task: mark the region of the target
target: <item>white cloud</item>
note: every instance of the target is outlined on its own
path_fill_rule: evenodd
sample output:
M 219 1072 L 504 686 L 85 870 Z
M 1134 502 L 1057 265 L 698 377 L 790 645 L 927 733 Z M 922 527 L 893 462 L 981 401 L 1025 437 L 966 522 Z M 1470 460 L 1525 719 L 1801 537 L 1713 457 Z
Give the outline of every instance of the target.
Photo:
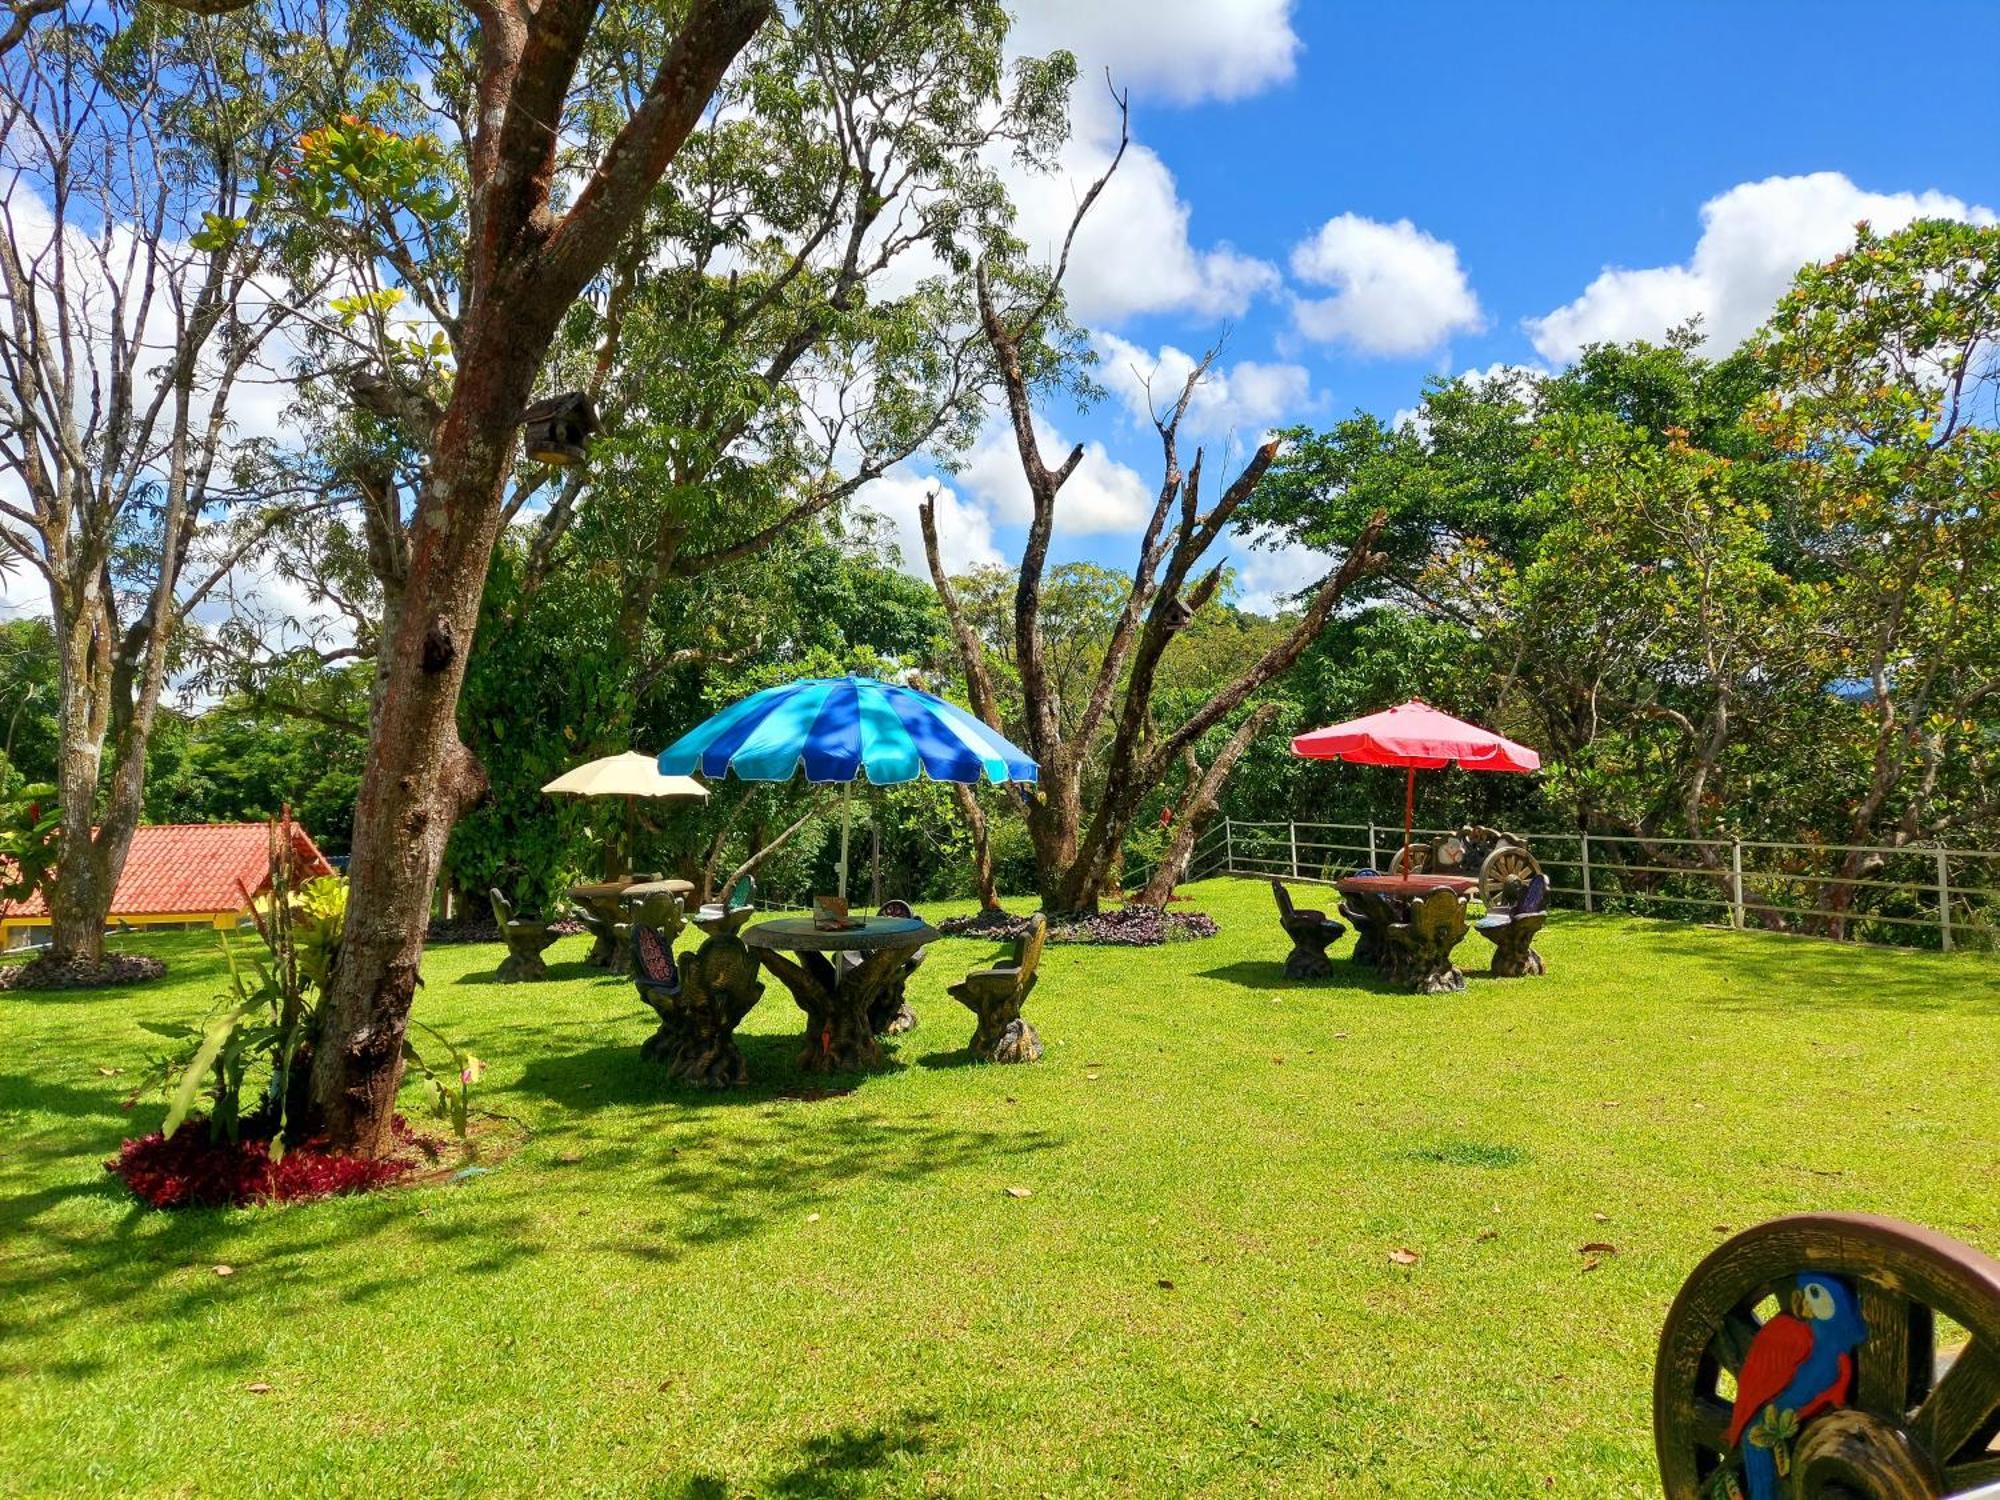
M 1194 393 L 1182 429 L 1189 435 L 1236 435 L 1256 442 L 1272 429 L 1306 415 L 1324 403 L 1311 390 L 1310 372 L 1301 364 L 1246 361 L 1212 367 Z M 1150 427 L 1154 412 L 1170 408 L 1196 364 L 1196 357 L 1170 344 L 1153 352 L 1107 332 L 1093 339 L 1099 357 L 1098 380 L 1124 404 L 1136 422 Z
M 1181 311 L 1208 318 L 1240 316 L 1255 297 L 1275 292 L 1282 282 L 1276 266 L 1241 253 L 1225 243 L 1198 249 L 1190 239 L 1191 208 L 1179 197 L 1173 174 L 1155 153 L 1135 141 L 1079 230 L 1065 281 L 1072 311 L 1085 322 L 1114 323 L 1138 314 Z M 1035 255 L 1053 263 L 1084 191 L 1104 170 L 1116 143 L 1086 129 L 1064 147 L 1059 171 L 1043 176 L 1011 167 L 1003 173 L 1018 209 L 1017 232 Z
M 41 574 L 25 560 L 13 560 L 11 571 L 0 576 L 0 621 L 36 617 L 47 618 L 50 614 L 51 606 L 46 584 Z
M 1003 565 L 1005 560 L 994 543 L 990 518 L 976 506 L 965 502 L 949 485 L 909 473 L 891 473 L 861 488 L 852 500 L 855 508 L 881 518 L 899 551 L 902 570 L 927 581 L 929 576 L 918 510 L 923 499 L 934 492 L 941 559 L 948 574 L 955 576 L 979 567 Z
M 1037 55 L 1061 47 L 1078 55 L 1086 82 L 1095 81 L 1108 66 L 1120 87 L 1131 87 L 1136 101 L 1158 96 L 1177 103 L 1241 98 L 1292 77 L 1301 43 L 1290 23 L 1292 0 L 1085 0 L 1016 0 L 1013 48 Z
M 1672 327 L 1698 314 L 1713 348 L 1730 350 L 1761 323 L 1802 265 L 1830 258 L 1852 243 L 1855 223 L 1867 219 L 1879 232 L 1897 229 L 1920 217 L 1947 217 L 1993 224 L 1994 212 L 1939 192 L 1881 194 L 1862 190 L 1840 172 L 1821 172 L 1742 183 L 1707 201 L 1700 209 L 1702 232 L 1687 263 L 1644 268 L 1606 267 L 1575 300 L 1524 323 L 1537 352 L 1552 362 L 1570 361 L 1589 343 L 1658 338 Z
M 1111 457 L 1102 442 L 1087 442 L 1083 460 L 1061 489 L 1056 502 L 1054 530 L 1058 534 L 1137 533 L 1143 529 L 1157 500 L 1155 489 L 1134 470 Z M 1032 518 L 1032 502 L 1011 429 L 997 423 L 984 433 L 967 460 L 961 475 L 965 487 L 993 517 L 1006 524 L 1023 524 Z M 1072 445 L 1052 425 L 1037 417 L 1036 424 L 1046 462 L 1054 466 L 1066 458 Z
M 1236 533 L 1235 537 L 1237 607 L 1255 614 L 1272 615 L 1289 606 L 1294 596 L 1324 579 L 1335 565 L 1332 557 L 1296 542 L 1274 544 L 1270 533 Z
M 1433 349 L 1457 331 L 1478 332 L 1485 320 L 1453 244 L 1425 233 L 1407 219 L 1385 224 L 1349 212 L 1330 219 L 1292 251 L 1291 266 L 1299 280 L 1335 289 L 1332 297 L 1297 299 L 1293 314 L 1300 333 L 1317 341 L 1346 343 L 1367 354 L 1413 356 Z

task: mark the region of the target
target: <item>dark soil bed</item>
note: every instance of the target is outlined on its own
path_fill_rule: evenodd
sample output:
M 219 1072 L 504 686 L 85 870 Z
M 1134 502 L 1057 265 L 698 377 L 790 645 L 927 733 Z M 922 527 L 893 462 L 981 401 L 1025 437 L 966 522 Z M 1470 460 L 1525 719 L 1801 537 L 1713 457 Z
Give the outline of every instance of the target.
M 1095 914 L 1081 913 L 1050 918 L 1048 941 L 1052 943 L 1112 946 L 1151 946 L 1216 936 L 1218 924 L 1203 912 L 1167 911 L 1137 904 Z M 943 934 L 1005 941 L 1025 936 L 1030 919 L 997 911 L 983 911 L 973 916 L 948 919 L 937 924 Z
M 460 943 L 497 943 L 502 941 L 499 928 L 489 913 L 455 919 L 450 922 L 434 921 L 427 930 L 426 945 L 446 945 Z M 567 919 L 549 924 L 550 930 L 560 936 L 572 936 L 588 931 L 581 922 Z
M 149 982 L 165 978 L 167 965 L 156 957 L 127 954 L 107 954 L 101 965 L 92 965 L 80 959 L 58 965 L 45 954 L 24 964 L 0 966 L 0 990 L 49 991 L 108 988 Z

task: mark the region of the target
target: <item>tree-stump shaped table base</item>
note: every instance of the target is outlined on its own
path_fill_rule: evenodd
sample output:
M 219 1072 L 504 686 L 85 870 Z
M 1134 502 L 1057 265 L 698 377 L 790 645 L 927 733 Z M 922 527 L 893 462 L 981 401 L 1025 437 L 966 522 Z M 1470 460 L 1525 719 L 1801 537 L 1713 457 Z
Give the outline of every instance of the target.
M 871 1017 L 871 1028 L 877 1036 L 899 1036 L 915 1030 L 919 1024 L 918 1019 L 911 1007 L 898 995 L 877 1006 Z
M 733 1036 L 736 1028 L 765 992 L 757 977 L 758 960 L 736 936 L 710 937 L 680 965 L 680 990 L 671 993 L 641 982 L 639 992 L 660 1018 L 660 1027 L 641 1047 L 642 1058 L 664 1064 L 670 1077 L 696 1087 L 725 1090 L 747 1082 L 747 1067 Z
M 1464 991 L 1466 980 L 1453 961 L 1452 952 L 1468 933 L 1463 897 L 1450 889 L 1437 889 L 1409 902 L 1409 921 L 1393 923 L 1386 930 L 1382 970 L 1388 981 L 1422 995 Z
M 1441 953 L 1416 953 L 1400 951 L 1391 945 L 1380 968 L 1384 978 L 1390 983 L 1418 994 L 1436 994 L 1462 992 L 1466 987 L 1465 975 L 1453 963 L 1448 949 Z
M 824 1074 L 868 1071 L 882 1067 L 885 1061 L 873 1017 L 891 976 L 907 957 L 899 950 L 886 949 L 865 955 L 859 964 L 838 967 L 823 953 L 807 951 L 791 957 L 772 951 L 764 952 L 763 961 L 787 987 L 806 1018 L 805 1044 L 797 1062 L 805 1072 Z
M 818 1075 L 863 1072 L 882 1068 L 888 1060 L 878 1039 L 901 1013 L 899 978 L 906 978 L 913 951 L 940 935 L 915 918 L 870 917 L 843 929 L 820 930 L 808 919 L 781 918 L 747 927 L 742 939 L 760 954 L 763 963 L 789 990 L 806 1019 L 804 1045 L 798 1059 L 801 1070 Z
M 1350 958 L 1355 964 L 1379 968 L 1383 962 L 1387 929 L 1396 919 L 1395 910 L 1386 899 L 1378 895 L 1364 892 L 1347 896 L 1339 909 L 1352 925 L 1356 940 Z

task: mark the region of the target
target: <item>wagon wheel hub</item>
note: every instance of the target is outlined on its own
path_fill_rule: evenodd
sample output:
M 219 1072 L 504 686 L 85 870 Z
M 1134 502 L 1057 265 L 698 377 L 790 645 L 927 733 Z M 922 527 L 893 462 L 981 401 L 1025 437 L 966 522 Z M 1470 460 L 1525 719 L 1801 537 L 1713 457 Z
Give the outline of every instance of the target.
M 1793 1462 L 1793 1496 L 1798 1500 L 1938 1500 L 1944 1493 L 1943 1482 L 1930 1458 L 1913 1444 L 1905 1429 L 1871 1413 L 1851 1410 L 1828 1413 L 1808 1427 Z

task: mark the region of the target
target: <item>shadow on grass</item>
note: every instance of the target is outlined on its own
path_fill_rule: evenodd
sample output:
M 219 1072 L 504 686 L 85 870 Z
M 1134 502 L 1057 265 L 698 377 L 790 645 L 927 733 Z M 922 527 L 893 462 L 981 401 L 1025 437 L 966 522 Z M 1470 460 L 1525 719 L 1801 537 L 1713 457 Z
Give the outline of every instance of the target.
M 101 1090 L 0 1074 L 0 1110 L 19 1111 L 35 1125 L 21 1159 L 33 1159 L 40 1185 L 0 1197 L 0 1352 L 23 1338 L 46 1336 L 50 1324 L 113 1306 L 134 1328 L 167 1329 L 198 1323 L 220 1302 L 255 1294 L 281 1316 L 312 1301 L 404 1295 L 432 1275 L 488 1273 L 538 1251 L 532 1221 L 522 1215 L 484 1215 L 452 1222 L 426 1220 L 421 1199 L 401 1189 L 325 1202 L 242 1210 L 154 1211 L 141 1206 L 102 1167 L 126 1138 L 158 1127 L 157 1111 L 134 1118 L 120 1107 L 123 1080 L 107 1080 Z M 387 1243 L 370 1268 L 389 1267 L 375 1282 L 350 1283 L 324 1271 L 327 1261 L 379 1237 Z M 246 1253 L 254 1257 L 255 1278 L 218 1278 L 214 1265 L 235 1262 Z
M 1630 925 L 1616 937 L 1618 963 L 1597 965 L 1599 980 L 1627 978 L 1637 987 L 1677 970 L 1694 977 L 1705 991 L 1698 1003 L 1738 1012 L 1805 1013 L 1848 1010 L 1985 1015 L 2000 1013 L 2000 969 L 1920 951 L 1857 946 L 1819 938 L 1692 928 L 1665 921 L 1630 919 Z
M 531 1221 L 520 1215 L 489 1215 L 450 1224 L 427 1221 L 410 1194 L 394 1190 L 362 1198 L 257 1209 L 152 1211 L 133 1203 L 109 1179 L 0 1200 L 0 1235 L 10 1252 L 0 1263 L 0 1307 L 35 1307 L 31 1319 L 0 1315 L 0 1349 L 23 1337 L 46 1335 L 49 1322 L 114 1306 L 134 1329 L 199 1325 L 220 1302 L 253 1295 L 277 1318 L 330 1298 L 360 1303 L 402 1297 L 437 1275 L 474 1276 L 494 1272 L 537 1252 Z M 369 1264 L 397 1268 L 366 1280 L 347 1281 L 327 1271 L 327 1256 L 380 1237 L 393 1242 Z M 129 1204 L 117 1220 L 41 1222 L 47 1210 L 63 1200 L 103 1196 Z M 254 1227 L 254 1276 L 224 1279 L 214 1274 L 214 1264 L 234 1262 L 245 1236 Z
M 41 1113 L 75 1119 L 100 1118 L 119 1121 L 122 1127 L 129 1119 L 118 1096 L 101 1089 L 81 1088 L 28 1075 L 8 1073 L 0 1075 L 0 1109 L 8 1112 Z
M 1267 960 L 1240 960 L 1198 972 L 1198 977 L 1216 980 L 1243 988 L 1266 992 L 1276 989 L 1305 993 L 1334 993 L 1400 994 L 1405 992 L 1384 981 L 1378 970 L 1335 954 L 1333 972 L 1324 978 L 1301 980 L 1286 975 L 1282 958 Z
M 946 1051 L 927 1054 L 916 1059 L 917 1066 L 931 1070 L 950 1070 L 982 1066 L 981 1060 L 974 1055 L 968 1046 Z
M 936 1412 L 905 1410 L 888 1421 L 870 1426 L 850 1425 L 805 1439 L 798 1447 L 796 1459 L 748 1492 L 783 1500 L 840 1500 L 878 1491 L 884 1472 L 898 1460 L 940 1453 L 930 1431 L 938 1420 Z M 674 1493 L 676 1500 L 731 1500 L 745 1490 L 713 1472 L 688 1477 Z
M 823 1074 L 807 1072 L 798 1065 L 804 1039 L 797 1033 L 737 1033 L 736 1040 L 749 1076 L 744 1087 L 722 1090 L 701 1089 L 672 1080 L 660 1064 L 643 1059 L 639 1049 L 656 1021 L 650 1012 L 634 1010 L 627 1041 L 529 1060 L 512 1091 L 533 1095 L 569 1109 L 588 1112 L 634 1105 L 656 1105 L 683 1111 L 754 1106 L 780 1101 L 812 1101 L 850 1095 L 874 1079 L 890 1077 L 909 1066 L 893 1043 L 885 1047 L 887 1063 L 868 1073 Z
M 631 981 L 625 973 L 588 964 L 580 959 L 547 964 L 547 978 L 542 980 L 504 981 L 499 978 L 498 965 L 505 957 L 504 951 L 496 944 L 494 967 L 462 973 L 450 982 L 455 987 L 492 987 L 529 994 L 538 986 L 591 980 L 614 981 L 621 986 L 629 986 Z

